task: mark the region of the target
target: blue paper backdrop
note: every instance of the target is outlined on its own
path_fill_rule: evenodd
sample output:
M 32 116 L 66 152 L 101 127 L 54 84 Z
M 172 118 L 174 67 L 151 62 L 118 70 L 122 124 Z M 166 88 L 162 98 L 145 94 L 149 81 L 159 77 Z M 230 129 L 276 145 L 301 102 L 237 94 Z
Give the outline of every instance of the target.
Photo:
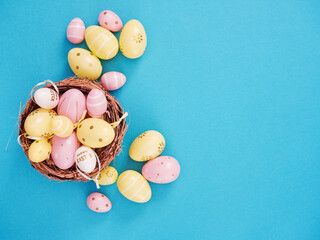
M 275 0 L 255 1 L 248 0 L 166 1 L 24 1 L 2 1 L 0 5 L 0 66 L 1 88 L 0 229 L 0 239 L 131 239 L 217 239 L 260 239 L 320 239 L 320 125 L 319 99 L 320 95 L 320 1 Z M 120 173 L 127 169 L 141 170 L 142 164 L 129 160 L 128 149 L 135 137 L 146 130 L 154 129 L 162 132 L 168 142 L 163 154 L 173 156 L 180 161 L 182 172 L 177 182 L 166 185 L 151 184 L 153 197 L 147 204 L 136 204 L 122 197 L 115 185 L 104 187 L 99 190 L 111 199 L 114 208 L 107 214 L 96 214 L 86 207 L 86 197 L 96 189 L 94 183 L 60 183 L 48 180 L 30 166 L 14 135 L 6 152 L 5 147 L 17 118 L 20 102 L 25 103 L 31 89 L 36 83 L 48 78 L 57 81 L 73 75 L 67 63 L 67 53 L 74 45 L 67 41 L 65 34 L 68 23 L 75 17 L 81 17 L 87 26 L 96 24 L 99 13 L 106 9 L 114 10 L 125 22 L 135 18 L 142 22 L 148 35 L 147 52 L 138 60 L 128 60 L 119 53 L 113 60 L 103 62 L 104 71 L 120 71 L 127 75 L 127 83 L 123 88 L 113 93 L 129 114 L 129 128 L 123 142 L 123 151 L 116 161 L 116 168 Z

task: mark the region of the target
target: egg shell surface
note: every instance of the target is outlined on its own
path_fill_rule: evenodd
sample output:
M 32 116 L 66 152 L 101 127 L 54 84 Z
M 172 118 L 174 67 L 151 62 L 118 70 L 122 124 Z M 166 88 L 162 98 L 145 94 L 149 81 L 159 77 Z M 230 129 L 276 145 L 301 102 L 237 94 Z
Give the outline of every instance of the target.
M 92 211 L 102 213 L 110 211 L 110 210 L 112 207 L 111 201 L 103 194 L 102 193 L 94 192 L 87 197 L 87 205 Z
M 113 167 L 112 166 L 108 166 L 108 167 L 101 171 L 99 177 L 98 176 L 98 181 L 99 185 L 110 185 L 116 182 L 117 178 L 118 178 L 118 174 L 117 170 Z
M 169 183 L 175 181 L 178 177 L 180 173 L 180 166 L 178 162 L 175 158 L 168 156 L 161 156 L 147 162 L 143 167 L 142 170 L 142 175 L 149 181 L 156 183 L 164 184 L 165 183 Z
M 76 150 L 75 155 L 75 160 L 77 167 L 81 170 L 86 173 L 91 173 L 95 168 L 97 161 L 95 153 L 91 148 L 83 146 L 82 146 Z
M 45 87 L 37 90 L 36 91 L 33 97 L 34 99 L 34 100 L 39 107 L 45 109 L 51 109 L 55 108 L 58 104 L 59 100 L 59 96 L 56 91 L 52 90 L 54 89 L 46 88 Z
M 67 38 L 71 43 L 78 44 L 82 42 L 84 40 L 85 26 L 84 22 L 79 18 L 75 18 L 73 19 L 72 19 L 67 28 Z
M 75 132 L 74 131 L 70 136 L 66 138 L 62 138 L 55 136 L 52 139 L 52 158 L 56 166 L 60 168 L 61 169 L 67 169 L 73 166 L 75 162 L 75 157 L 74 159 L 75 152 L 80 146 L 80 144 L 76 136 Z
M 59 115 L 62 115 L 67 117 L 74 123 L 78 122 L 80 119 L 83 113 L 86 109 L 86 98 L 82 92 L 76 89 L 70 89 L 61 95 L 58 106 L 57 111 Z
M 109 91 L 111 91 L 116 90 L 120 88 L 125 84 L 126 80 L 126 76 L 123 74 L 122 73 L 113 71 L 114 72 L 108 72 L 102 75 L 101 79 L 101 83 L 104 88 Z
M 152 195 L 150 186 L 146 179 L 139 173 L 135 171 L 131 170 L 127 170 L 120 174 L 119 179 L 118 177 L 117 185 L 118 189 L 123 196 L 130 200 L 135 202 L 142 203 L 149 201 Z
M 129 151 L 129 155 L 133 160 L 138 161 L 147 161 L 157 157 L 158 156 L 162 153 L 165 147 L 165 140 L 162 134 L 157 131 L 153 130 L 151 130 L 143 133 L 136 138 L 131 145 Z
M 109 10 L 105 10 L 101 12 L 98 19 L 99 25 L 113 32 L 117 32 L 121 30 L 123 25 L 121 20 L 119 16 L 113 12 Z
M 51 120 L 50 125 L 50 127 L 52 131 L 56 136 L 64 138 L 65 137 L 67 137 L 71 135 L 73 131 L 73 123 L 68 117 L 62 116 L 56 116 Z
M 47 141 L 49 140 L 35 140 L 30 146 L 28 152 L 28 158 L 33 162 L 41 162 L 45 160 L 50 156 L 52 149 L 51 144 Z
M 88 114 L 92 117 L 101 117 L 107 110 L 107 100 L 105 95 L 103 91 L 98 89 L 92 89 L 89 93 L 87 97 L 86 106 L 87 106 Z

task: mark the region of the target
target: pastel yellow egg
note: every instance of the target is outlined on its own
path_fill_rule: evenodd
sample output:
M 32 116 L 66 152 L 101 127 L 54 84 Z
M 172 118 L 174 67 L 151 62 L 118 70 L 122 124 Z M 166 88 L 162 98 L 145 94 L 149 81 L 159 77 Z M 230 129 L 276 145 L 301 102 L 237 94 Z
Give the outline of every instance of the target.
M 120 175 L 117 182 L 117 186 L 121 194 L 128 199 L 135 202 L 142 203 L 149 201 L 152 195 L 150 186 L 146 179 L 139 173 L 135 171 L 131 170 L 127 170 L 121 174 Z
M 119 41 L 120 47 L 120 49 L 124 56 L 133 59 L 140 57 L 144 52 L 146 48 L 147 44 L 147 38 L 145 30 L 142 24 L 137 20 L 130 20 L 130 21 L 126 23 L 122 30 Z
M 28 152 L 28 159 L 34 162 L 41 162 L 45 160 L 50 156 L 52 149 L 51 144 L 47 141 L 49 140 L 35 140 L 30 146 Z
M 105 60 L 113 58 L 117 53 L 119 48 L 119 45 L 117 40 L 115 36 L 108 30 L 102 27 L 93 25 L 87 28 L 85 32 L 85 40 L 90 50 L 98 57 Z
M 113 140 L 115 136 L 114 130 L 113 129 L 109 123 L 101 119 L 95 118 L 87 118 L 80 123 L 77 128 L 77 137 L 80 142 L 84 145 L 93 148 L 101 148 L 106 146 L 110 144 Z
M 80 78 L 87 78 L 90 80 L 95 80 L 100 77 L 100 76 L 102 72 L 102 66 L 100 60 L 89 51 L 81 48 L 74 48 L 69 51 L 68 56 L 68 60 L 70 67 L 75 74 Z
M 118 174 L 117 170 L 113 167 L 112 166 L 108 166 L 108 167 L 101 171 L 99 176 L 98 179 L 98 183 L 101 185 L 110 185 L 116 182 L 117 178 L 118 178 Z M 94 177 L 93 178 L 94 180 Z
M 165 146 L 165 140 L 162 134 L 157 131 L 153 130 L 151 130 L 143 133 L 136 138 L 131 145 L 129 151 L 129 155 L 133 160 L 138 161 L 147 161 L 155 158 L 160 155 L 163 151 Z
M 71 135 L 73 131 L 73 123 L 68 117 L 62 116 L 56 116 L 51 120 L 50 127 L 50 128 L 54 135 L 59 136 L 57 137 L 65 138 Z
M 24 128 L 26 132 L 29 136 L 35 137 L 48 138 L 52 136 L 53 134 L 51 129 L 50 128 L 50 123 L 53 117 L 54 117 L 58 114 L 53 110 L 38 108 L 29 114 L 26 119 L 24 124 Z

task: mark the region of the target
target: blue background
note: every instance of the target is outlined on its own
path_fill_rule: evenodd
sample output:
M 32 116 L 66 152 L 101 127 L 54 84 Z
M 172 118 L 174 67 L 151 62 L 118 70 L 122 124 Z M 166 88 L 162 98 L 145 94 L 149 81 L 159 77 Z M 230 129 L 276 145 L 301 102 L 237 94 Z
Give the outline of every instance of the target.
M 0 239 L 191 239 L 287 239 L 320 239 L 320 117 L 319 105 L 320 89 L 320 1 L 268 0 L 146 1 L 8 1 L 0 0 L 0 61 L 1 90 L 0 229 Z M 73 74 L 67 64 L 67 53 L 74 45 L 68 42 L 65 33 L 68 24 L 73 17 L 81 17 L 87 26 L 96 24 L 99 13 L 106 9 L 114 10 L 125 22 L 135 18 L 142 22 L 147 32 L 148 44 L 145 54 L 137 60 L 127 59 L 119 53 L 113 60 L 103 62 L 104 71 L 122 71 L 127 77 L 127 84 L 121 89 L 113 93 L 129 114 L 129 128 L 124 140 L 122 153 L 116 160 L 116 168 L 120 173 L 127 169 L 141 170 L 143 164 L 129 160 L 128 150 L 135 137 L 146 130 L 155 129 L 164 134 L 167 144 L 164 154 L 173 156 L 179 160 L 182 170 L 178 181 L 165 185 L 151 184 L 153 195 L 151 201 L 145 204 L 136 204 L 125 199 L 114 185 L 102 187 L 100 191 L 111 199 L 114 208 L 107 214 L 96 214 L 86 207 L 86 197 L 95 190 L 95 183 L 61 183 L 48 180 L 31 167 L 14 135 L 6 152 L 5 147 L 17 118 L 20 102 L 25 103 L 32 86 L 45 79 L 59 81 Z

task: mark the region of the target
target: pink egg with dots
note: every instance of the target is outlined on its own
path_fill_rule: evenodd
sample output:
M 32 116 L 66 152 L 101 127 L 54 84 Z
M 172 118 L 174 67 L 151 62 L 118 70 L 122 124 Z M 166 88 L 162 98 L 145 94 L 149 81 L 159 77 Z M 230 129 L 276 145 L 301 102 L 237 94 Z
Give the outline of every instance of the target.
M 85 35 L 85 26 L 83 21 L 79 18 L 74 18 L 69 24 L 67 30 L 67 36 L 68 40 L 72 43 L 77 44 L 81 43 L 84 39 Z
M 86 105 L 87 107 L 88 113 L 91 117 L 95 117 L 97 118 L 102 117 L 102 116 L 107 110 L 107 100 L 105 95 L 104 92 L 98 89 L 92 89 L 89 93 L 87 97 Z
M 144 165 L 142 169 L 142 174 L 147 180 L 151 182 L 163 184 L 168 183 L 175 181 L 178 177 L 180 173 L 180 166 L 178 162 L 175 158 L 168 156 L 161 156 L 151 160 Z
M 117 32 L 121 30 L 123 26 L 122 22 L 119 16 L 113 12 L 109 10 L 105 10 L 101 12 L 98 19 L 99 25 L 113 32 Z
M 80 146 L 80 142 L 78 140 L 75 132 L 73 132 L 69 137 L 63 138 L 62 138 L 55 136 L 52 139 L 52 151 L 51 155 L 54 163 L 58 168 L 63 169 L 67 169 L 71 167 L 75 164 L 75 160 L 74 155 L 76 151 Z
M 92 211 L 101 213 L 108 212 L 112 207 L 111 201 L 103 194 L 102 193 L 94 192 L 87 197 L 87 205 Z
M 103 75 L 101 78 L 101 83 L 104 88 L 109 91 L 111 91 L 116 90 L 120 88 L 125 84 L 126 80 L 126 76 L 123 74 L 122 73 L 113 71 L 114 72 L 108 72 L 104 74 Z

